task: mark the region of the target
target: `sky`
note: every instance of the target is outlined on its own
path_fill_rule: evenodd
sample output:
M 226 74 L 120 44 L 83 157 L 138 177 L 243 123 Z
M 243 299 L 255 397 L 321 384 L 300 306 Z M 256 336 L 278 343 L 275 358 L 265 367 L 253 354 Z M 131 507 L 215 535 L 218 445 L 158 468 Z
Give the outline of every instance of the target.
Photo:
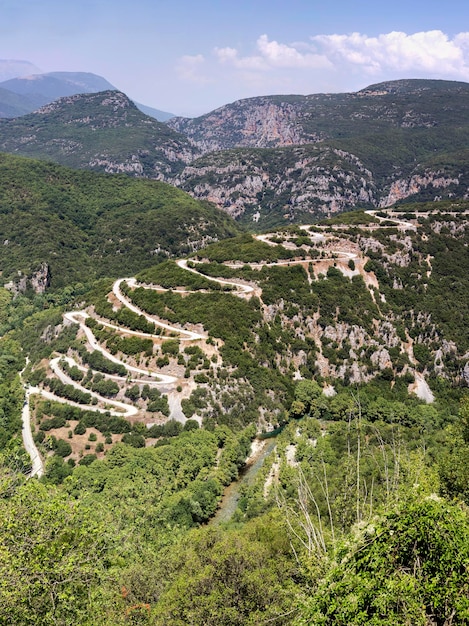
M 42 71 L 84 71 L 100 75 L 137 102 L 179 115 L 194 117 L 241 98 L 275 94 L 302 94 L 355 91 L 375 83 L 403 78 L 430 78 L 469 81 L 469 2 L 465 0 L 377 0 L 373 2 L 360 0 L 164 0 L 0 0 L 0 60 L 27 60 Z

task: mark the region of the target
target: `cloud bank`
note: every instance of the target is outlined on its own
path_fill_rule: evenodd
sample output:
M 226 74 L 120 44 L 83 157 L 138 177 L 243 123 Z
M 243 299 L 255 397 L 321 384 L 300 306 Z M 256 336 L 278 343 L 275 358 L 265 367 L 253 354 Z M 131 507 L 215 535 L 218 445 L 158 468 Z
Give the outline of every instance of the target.
M 312 50 L 304 52 L 293 45 L 289 45 L 273 41 L 269 41 L 268 36 L 264 34 L 259 37 L 257 41 L 257 50 L 258 54 L 251 56 L 241 57 L 236 49 L 232 48 L 215 48 L 214 53 L 219 62 L 225 64 L 230 64 L 239 69 L 246 69 L 264 71 L 275 68 L 302 68 L 325 69 L 332 66 L 327 57 Z M 297 47 L 302 47 L 301 44 Z
M 359 33 L 323 35 L 312 36 L 308 41 L 289 43 L 271 40 L 266 33 L 260 36 L 247 54 L 241 50 L 230 46 L 216 48 L 207 56 L 198 55 L 181 59 L 178 68 L 180 77 L 201 83 L 225 83 L 238 90 L 239 96 L 260 95 L 261 89 L 265 93 L 314 93 L 324 89 L 339 92 L 366 86 L 367 81 L 377 82 L 402 78 L 433 78 L 469 81 L 469 32 L 462 32 L 452 37 L 439 30 L 409 34 L 402 32 L 392 32 L 372 37 Z
M 321 49 L 323 54 L 335 65 L 342 62 L 368 73 L 377 73 L 389 71 L 398 71 L 431 74 L 439 74 L 443 77 L 469 78 L 469 33 L 461 33 L 452 39 L 438 30 L 409 34 L 402 32 L 393 32 L 375 37 L 370 37 L 357 33 L 349 35 L 320 35 L 311 38 L 311 45 Z

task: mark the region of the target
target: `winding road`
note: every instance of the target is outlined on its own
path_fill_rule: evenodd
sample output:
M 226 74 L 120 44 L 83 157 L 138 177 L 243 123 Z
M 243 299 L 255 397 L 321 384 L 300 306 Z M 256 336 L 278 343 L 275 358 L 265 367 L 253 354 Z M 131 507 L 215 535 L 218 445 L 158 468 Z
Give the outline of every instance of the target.
M 66 384 L 70 384 L 96 398 L 105 408 L 94 405 L 85 406 L 60 397 L 50 392 L 36 387 L 25 386 L 25 400 L 22 412 L 23 430 L 23 439 L 25 447 L 32 460 L 32 469 L 31 476 L 43 476 L 44 466 L 31 434 L 29 398 L 33 394 L 39 394 L 48 399 L 99 412 L 126 417 L 134 417 L 140 410 L 133 405 L 104 397 L 85 388 L 69 377 L 60 367 L 60 362 L 64 360 L 70 367 L 77 366 L 85 372 L 87 368 L 80 366 L 73 358 L 61 356 L 50 360 L 50 367 L 59 380 Z M 145 383 L 153 385 L 163 385 L 175 388 L 177 377 L 130 365 L 122 361 L 99 344 L 91 329 L 85 324 L 89 315 L 85 310 L 64 313 L 64 319 L 71 323 L 78 324 L 91 348 L 100 352 L 110 361 L 124 366 L 128 372 L 136 378 L 107 375 L 108 378 L 136 383 Z M 123 292 L 121 287 L 124 282 L 134 289 L 138 284 L 136 278 L 119 278 L 114 282 L 112 290 L 115 297 L 121 304 L 150 322 L 172 334 L 178 335 L 179 341 L 205 341 L 208 335 L 169 324 L 139 309 Z M 176 261 L 178 267 L 221 285 L 232 287 L 236 296 L 247 297 L 259 293 L 259 288 L 241 282 L 208 276 L 189 266 L 187 258 Z M 254 263 L 230 264 L 230 268 L 248 265 L 253 268 L 294 265 L 315 262 L 327 262 L 327 258 L 315 259 L 289 259 L 268 263 Z M 434 398 L 425 380 L 420 374 L 416 378 L 415 393 L 426 402 L 432 402 Z M 183 421 L 179 395 L 174 390 L 167 393 L 171 411 L 170 417 Z M 101 325 L 131 335 L 163 339 L 162 335 L 153 335 L 120 327 L 102 320 L 97 320 Z M 377 211 L 371 210 L 365 212 L 380 220 L 394 221 L 399 227 L 416 230 L 416 225 L 391 217 L 376 216 Z M 332 256 L 329 261 L 352 259 L 357 259 L 358 253 L 340 250 L 328 250 Z M 270 235 L 257 235 L 257 239 L 271 245 L 279 245 L 269 240 Z M 319 232 L 311 235 L 318 241 L 324 241 L 328 238 Z M 186 290 L 178 290 L 178 293 L 193 293 Z M 309 232 L 309 226 L 300 227 Z M 160 291 L 170 291 L 161 287 Z
M 66 385 L 72 385 L 77 389 L 111 406 L 115 407 L 115 410 L 109 410 L 110 413 L 118 416 L 129 417 L 136 415 L 139 411 L 135 406 L 114 400 L 104 398 L 99 394 L 84 387 L 75 381 L 62 370 L 59 365 L 60 361 L 64 360 L 68 365 L 72 366 L 76 364 L 70 357 L 56 357 L 50 361 L 50 367 L 59 380 Z M 90 405 L 89 408 L 93 410 L 94 405 Z
M 404 230 L 410 230 L 417 231 L 417 226 L 407 221 L 401 220 L 395 217 L 391 216 L 392 215 L 384 217 L 377 214 L 381 210 L 366 210 L 365 213 L 370 216 L 374 218 L 379 220 L 380 222 L 385 221 L 395 222 L 398 226 Z
M 22 436 L 25 449 L 31 459 L 32 469 L 29 477 L 37 476 L 39 478 L 44 475 L 44 464 L 33 439 L 31 428 L 30 416 L 29 395 L 42 391 L 35 387 L 25 386 L 25 398 L 22 410 Z
M 238 294 L 252 294 L 254 291 L 254 287 L 237 282 L 230 281 L 205 275 L 195 269 L 188 266 L 188 259 L 183 259 L 176 262 L 179 267 L 185 270 L 189 271 L 218 284 L 234 287 Z M 204 263 L 201 261 L 191 261 L 197 263 Z
M 122 283 L 125 282 L 131 287 L 135 287 L 137 283 L 135 278 L 122 278 L 115 281 L 113 288 L 113 292 L 116 298 L 123 304 L 132 311 L 140 315 L 143 315 L 147 321 L 167 330 L 182 335 L 181 340 L 187 340 L 191 341 L 196 340 L 202 340 L 207 338 L 207 336 L 202 334 L 177 327 L 171 325 L 163 322 L 157 318 L 150 316 L 137 307 L 122 293 L 121 288 Z
M 91 329 L 85 324 L 83 320 L 90 316 L 84 311 L 79 311 L 75 312 L 69 312 L 64 314 L 64 318 L 74 323 L 78 324 L 83 331 L 90 345 L 93 349 L 101 352 L 106 358 L 115 363 L 122 365 L 130 372 L 140 375 L 154 378 L 156 383 L 166 384 L 174 384 L 178 379 L 174 376 L 166 375 L 146 369 L 144 369 L 129 365 L 112 354 L 98 343 Z M 139 336 L 148 337 L 148 334 L 132 331 L 132 333 Z M 126 333 L 131 331 L 124 330 Z M 173 328 L 169 326 L 167 328 Z

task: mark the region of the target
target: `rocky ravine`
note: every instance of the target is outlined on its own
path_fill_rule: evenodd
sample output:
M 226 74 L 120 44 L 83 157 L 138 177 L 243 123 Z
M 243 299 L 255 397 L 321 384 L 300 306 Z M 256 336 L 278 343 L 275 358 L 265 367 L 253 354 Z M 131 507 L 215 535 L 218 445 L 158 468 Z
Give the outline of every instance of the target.
M 352 154 L 320 144 L 304 146 L 294 146 L 273 151 L 242 150 L 212 153 L 187 166 L 173 182 L 196 197 L 209 200 L 234 217 L 258 222 L 260 227 L 285 222 L 308 221 L 313 217 L 319 217 L 349 210 L 357 205 L 373 207 L 377 204 L 377 192 L 372 173 Z

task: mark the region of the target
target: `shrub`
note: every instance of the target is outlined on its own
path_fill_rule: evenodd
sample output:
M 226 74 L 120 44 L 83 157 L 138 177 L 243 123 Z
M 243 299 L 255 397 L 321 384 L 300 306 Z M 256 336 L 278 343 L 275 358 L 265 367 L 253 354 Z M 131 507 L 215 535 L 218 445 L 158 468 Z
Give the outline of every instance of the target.
M 126 389 L 125 394 L 125 396 L 132 400 L 133 401 L 137 401 L 140 396 L 140 391 L 139 386 L 136 384 L 131 387 Z
M 77 435 L 82 435 L 86 433 L 86 428 L 84 424 L 80 421 L 75 427 L 74 432 Z
M 84 456 L 79 460 L 79 465 L 83 465 L 88 466 L 92 464 L 97 458 L 96 454 L 88 454 Z
M 167 354 L 169 355 L 176 356 L 179 352 L 179 345 L 180 345 L 178 340 L 169 340 L 164 342 L 163 341 L 161 348 L 163 354 Z
M 145 447 L 145 439 L 142 435 L 134 433 L 125 433 L 122 439 L 122 442 L 135 448 L 141 448 Z
M 64 440 L 60 439 L 56 442 L 55 453 L 58 456 L 64 457 L 69 456 L 72 452 L 72 448 L 70 444 Z

